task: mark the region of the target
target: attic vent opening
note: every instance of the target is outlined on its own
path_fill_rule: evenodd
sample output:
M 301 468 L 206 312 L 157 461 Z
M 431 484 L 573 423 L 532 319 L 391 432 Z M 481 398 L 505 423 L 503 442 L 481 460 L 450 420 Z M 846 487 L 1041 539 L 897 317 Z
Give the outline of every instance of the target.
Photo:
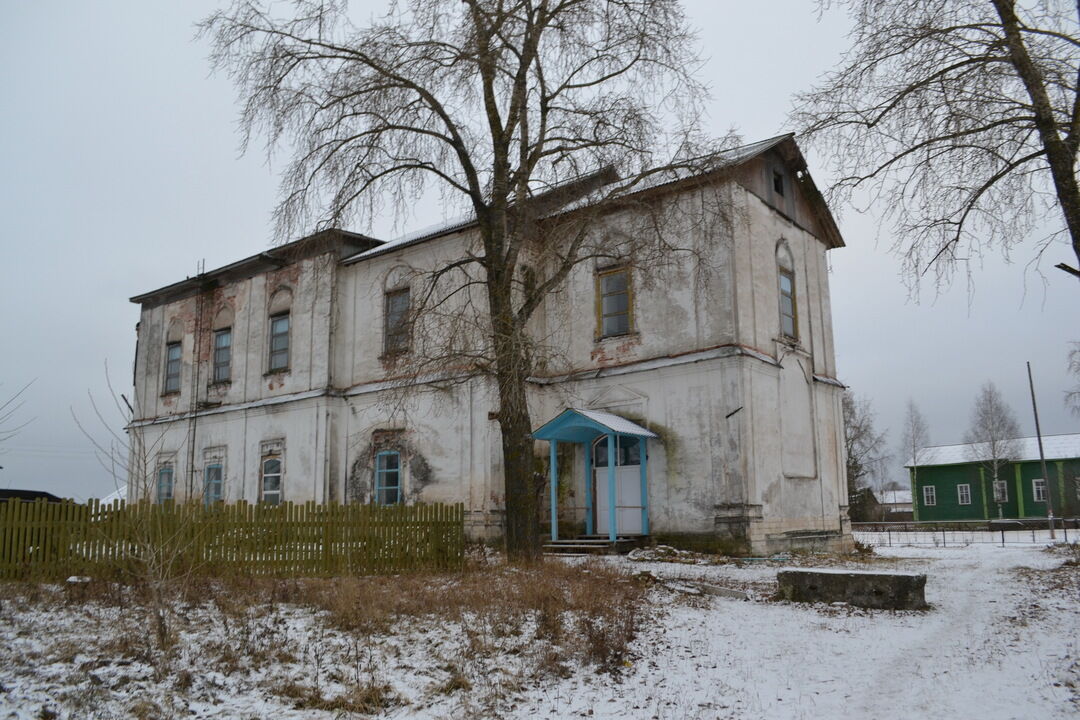
M 777 170 L 773 170 L 772 175 L 773 191 L 780 196 L 785 196 L 784 187 L 784 178 L 782 173 Z

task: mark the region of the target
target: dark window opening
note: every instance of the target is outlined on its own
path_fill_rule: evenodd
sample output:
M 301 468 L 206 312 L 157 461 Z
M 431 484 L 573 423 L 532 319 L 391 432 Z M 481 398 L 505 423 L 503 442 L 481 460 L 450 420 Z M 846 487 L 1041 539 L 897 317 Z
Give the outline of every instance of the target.
M 598 277 L 598 301 L 600 337 L 608 337 L 629 334 L 632 328 L 632 314 L 629 275 L 629 269 L 624 268 L 602 272 Z
M 410 296 L 408 287 L 386 293 L 385 298 L 384 333 L 384 351 L 386 355 L 390 355 L 407 352 L 409 348 L 409 308 Z

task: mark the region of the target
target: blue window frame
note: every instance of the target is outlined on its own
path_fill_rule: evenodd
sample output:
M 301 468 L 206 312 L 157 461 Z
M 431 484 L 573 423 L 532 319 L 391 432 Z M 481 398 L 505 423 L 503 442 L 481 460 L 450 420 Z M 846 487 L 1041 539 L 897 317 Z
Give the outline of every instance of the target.
M 230 381 L 231 377 L 231 327 L 214 331 L 213 368 L 213 383 Z
M 158 470 L 157 483 L 157 502 L 173 501 L 174 481 L 174 470 L 172 464 L 160 466 Z
M 400 453 L 393 451 L 383 451 L 376 455 L 374 484 L 375 490 L 375 503 L 381 505 L 393 505 L 401 502 L 401 478 Z
M 204 484 L 203 495 L 205 504 L 210 505 L 223 499 L 223 465 L 219 463 L 214 463 L 206 466 L 204 470 Z

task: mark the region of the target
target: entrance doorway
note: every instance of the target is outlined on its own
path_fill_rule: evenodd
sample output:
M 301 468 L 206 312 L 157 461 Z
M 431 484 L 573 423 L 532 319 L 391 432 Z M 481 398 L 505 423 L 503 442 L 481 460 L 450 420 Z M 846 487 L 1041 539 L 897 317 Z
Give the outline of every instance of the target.
M 615 483 L 616 527 L 620 535 L 643 534 L 643 507 L 641 465 L 642 445 L 639 438 L 630 436 L 616 436 L 615 441 Z M 595 502 L 595 525 L 597 534 L 606 535 L 610 530 L 608 467 L 608 440 L 606 436 L 601 436 L 592 443 Z

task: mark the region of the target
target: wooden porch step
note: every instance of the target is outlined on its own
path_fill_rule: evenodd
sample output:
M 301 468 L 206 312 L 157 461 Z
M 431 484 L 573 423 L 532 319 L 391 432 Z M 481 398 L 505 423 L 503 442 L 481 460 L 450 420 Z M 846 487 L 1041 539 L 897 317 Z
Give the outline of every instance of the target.
M 618 554 L 625 553 L 640 545 L 640 539 L 621 537 L 612 542 L 608 537 L 592 536 L 560 540 L 542 544 L 542 549 L 545 554 Z

